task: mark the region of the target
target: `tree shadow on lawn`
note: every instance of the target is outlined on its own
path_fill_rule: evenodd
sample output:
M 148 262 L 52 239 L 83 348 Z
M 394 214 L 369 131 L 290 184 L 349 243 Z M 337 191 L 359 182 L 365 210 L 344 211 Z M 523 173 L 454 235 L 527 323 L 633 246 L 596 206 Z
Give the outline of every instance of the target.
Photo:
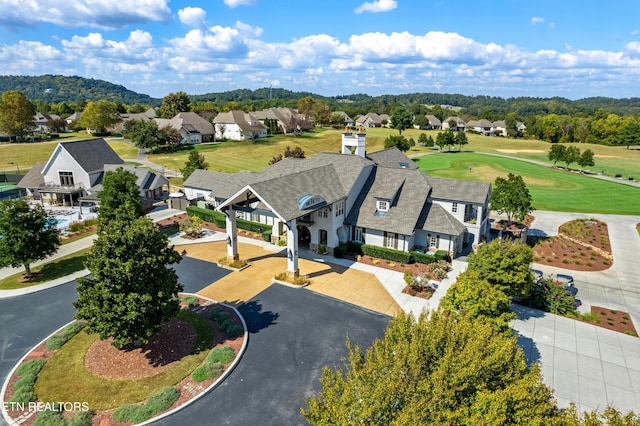
M 84 263 L 86 259 L 86 255 L 80 255 L 69 258 L 53 261 L 44 264 L 40 270 L 33 273 L 29 276 L 23 275 L 22 282 L 31 284 L 35 283 L 44 282 L 63 277 L 75 272 L 80 271 L 84 269 Z

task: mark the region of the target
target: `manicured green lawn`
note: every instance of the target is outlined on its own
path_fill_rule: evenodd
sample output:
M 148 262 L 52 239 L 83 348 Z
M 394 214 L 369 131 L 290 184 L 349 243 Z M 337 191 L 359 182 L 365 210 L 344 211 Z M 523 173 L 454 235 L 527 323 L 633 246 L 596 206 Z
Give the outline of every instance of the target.
M 464 152 L 462 153 L 447 153 L 427 155 L 415 160 L 421 170 L 430 175 L 451 178 L 492 182 L 499 176 L 505 177 L 509 172 L 522 175 L 532 195 L 534 208 L 542 210 L 610 214 L 638 214 L 640 210 L 640 189 L 618 183 L 605 181 L 594 178 L 516 160 Z
M 0 290 L 6 290 L 29 287 L 59 278 L 64 277 L 70 274 L 84 269 L 84 262 L 90 247 L 44 264 L 40 266 L 32 268 L 32 272 L 41 272 L 41 275 L 29 282 L 24 282 L 18 281 L 24 273 L 18 273 L 0 280 Z
M 83 331 L 79 333 L 53 354 L 38 375 L 34 390 L 40 401 L 80 401 L 87 402 L 92 410 L 105 410 L 117 407 L 126 403 L 134 403 L 146 400 L 149 396 L 165 387 L 174 385 L 186 377 L 204 360 L 213 344 L 214 338 L 213 332 L 204 318 L 197 314 L 187 311 L 180 311 L 178 318 L 187 321 L 194 326 L 198 334 L 198 341 L 192 354 L 182 358 L 170 368 L 153 376 L 133 380 L 109 380 L 98 377 L 87 371 L 84 364 L 84 357 L 91 345 L 98 339 L 98 335 L 90 335 Z

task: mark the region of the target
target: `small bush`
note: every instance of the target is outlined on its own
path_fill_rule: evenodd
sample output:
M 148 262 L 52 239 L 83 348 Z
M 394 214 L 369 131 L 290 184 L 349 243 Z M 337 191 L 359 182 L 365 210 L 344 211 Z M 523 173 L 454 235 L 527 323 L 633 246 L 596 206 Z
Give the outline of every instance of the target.
M 117 408 L 112 415 L 113 419 L 119 422 L 124 422 L 141 423 L 161 412 L 169 408 L 180 396 L 180 391 L 172 387 L 166 387 L 158 393 L 151 395 L 144 405 L 126 404 Z
M 91 411 L 82 411 L 77 413 L 72 417 L 63 417 L 60 412 L 47 410 L 40 413 L 33 425 L 36 426 L 91 426 L 93 414 Z
M 294 276 L 290 275 L 286 272 L 281 272 L 283 273 L 277 274 L 274 278 L 275 280 L 282 281 L 291 284 L 300 286 L 309 283 L 309 277 L 305 275 Z
M 192 375 L 192 379 L 197 382 L 201 382 L 218 376 L 223 372 L 222 364 L 215 362 L 213 363 L 207 362 L 200 366 L 193 371 Z
M 46 345 L 49 350 L 56 350 L 63 346 L 66 342 L 74 336 L 81 330 L 85 327 L 86 323 L 82 321 L 77 321 L 67 325 L 64 329 L 50 337 L 47 341 Z
M 338 245 L 338 246 L 334 248 L 334 257 L 339 258 L 344 258 L 344 257 L 348 250 L 348 245 L 345 243 L 343 243 Z
M 37 375 L 47 361 L 44 360 L 31 360 L 22 364 L 16 371 L 16 373 L 19 377 L 19 379 L 13 386 L 14 393 L 10 401 L 20 403 L 28 403 L 36 400 L 36 396 L 34 390 L 34 385 L 37 379 Z
M 194 306 L 199 305 L 199 299 L 197 296 L 189 295 L 181 298 L 181 302 L 186 305 L 189 306 Z
M 391 249 L 363 244 L 361 247 L 364 254 L 368 255 L 372 257 L 377 258 L 393 261 L 400 263 L 409 263 L 411 255 L 410 253 L 398 250 Z
M 23 363 L 16 371 L 17 376 L 37 375 L 46 362 L 45 360 L 31 360 Z
M 271 242 L 272 230 L 273 229 L 269 229 L 262 232 L 262 236 L 263 240 L 267 242 Z
M 223 330 L 230 338 L 235 338 L 240 337 L 244 332 L 244 328 L 236 324 L 232 324 L 232 325 Z
M 227 319 L 228 318 L 230 318 L 230 314 L 227 312 L 219 308 L 214 308 L 216 309 L 212 309 L 209 315 L 211 320 L 215 321 L 216 323 L 220 323 Z
M 436 260 L 435 256 L 433 254 L 419 253 L 421 252 L 412 251 L 410 254 L 413 259 L 418 263 L 425 264 L 430 264 L 435 262 Z
M 219 259 L 218 258 L 218 262 L 221 266 L 222 265 L 237 269 L 241 269 L 249 263 L 246 260 L 242 259 L 235 260 L 232 258 L 234 257 L 226 256 Z
M 347 248 L 348 252 L 358 255 L 362 255 L 363 254 L 362 249 L 362 243 L 361 243 L 354 241 L 349 241 L 347 244 Z
M 234 349 L 229 346 L 220 346 L 213 349 L 210 353 L 207 358 L 207 363 L 218 363 L 225 364 L 232 361 L 235 357 Z

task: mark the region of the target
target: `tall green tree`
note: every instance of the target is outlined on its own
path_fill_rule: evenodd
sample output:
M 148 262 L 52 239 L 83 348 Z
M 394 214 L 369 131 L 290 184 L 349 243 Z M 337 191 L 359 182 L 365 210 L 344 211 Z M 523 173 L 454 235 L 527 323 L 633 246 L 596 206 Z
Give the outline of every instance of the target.
M 390 119 L 390 127 L 397 130 L 401 136 L 403 131 L 409 128 L 413 125 L 413 118 L 410 112 L 402 106 L 396 106 L 392 111 Z
M 516 318 L 515 313 L 510 309 L 511 299 L 508 295 L 485 280 L 481 279 L 478 272 L 470 269 L 458 275 L 455 282 L 449 289 L 439 305 L 444 312 L 448 312 L 458 317 L 466 316 L 471 319 L 481 318 L 493 327 L 495 331 L 511 335 L 512 331 L 509 323 Z
M 410 149 L 410 143 L 404 136 L 400 135 L 389 135 L 384 142 L 384 149 L 388 148 L 395 147 L 399 149 L 400 151 L 405 152 Z
M 462 145 L 467 145 L 468 143 L 468 139 L 465 132 L 457 132 L 455 139 L 456 142 L 459 146 L 459 150 L 461 153 L 461 149 Z
M 184 167 L 181 172 L 185 181 L 194 171 L 199 169 L 206 170 L 209 166 L 205 159 L 204 155 L 193 149 L 190 153 L 187 161 Z
M 518 134 L 516 113 L 513 112 L 509 113 L 505 116 L 505 125 L 508 138 L 509 137 L 513 137 L 511 138 L 518 137 Z
M 152 120 L 144 120 L 130 120 L 124 123 L 123 129 L 125 137 L 131 140 L 134 145 L 139 148 L 148 149 L 152 151 L 156 149 L 160 144 L 158 136 L 158 126 L 156 122 Z
M 566 153 L 566 147 L 565 145 L 557 144 L 553 144 L 550 148 L 549 152 L 548 153 L 548 157 L 550 161 L 553 161 L 554 167 L 558 161 L 564 161 L 564 157 Z
M 297 108 L 299 113 L 305 116 L 305 120 L 312 120 L 314 117 L 314 113 L 316 109 L 316 102 L 311 96 L 307 96 L 297 101 Z
M 41 260 L 55 253 L 60 245 L 59 232 L 55 224 L 48 217 L 42 206 L 37 205 L 32 208 L 23 200 L 5 200 L 0 203 L 0 267 L 16 267 L 23 266 L 27 275 L 31 274 L 30 265 L 37 260 Z
M 465 317 L 457 318 L 436 312 L 422 314 L 417 321 L 411 314 L 402 314 L 391 321 L 382 340 L 378 340 L 366 351 L 347 342 L 349 357 L 345 366 L 323 369 L 320 393 L 306 401 L 308 406 L 300 411 L 306 420 L 315 425 L 408 425 L 449 424 L 454 425 L 505 424 L 521 425 L 540 424 L 552 425 L 560 423 L 562 413 L 556 409 L 551 390 L 544 384 L 537 364 L 527 367 L 522 350 L 518 347 L 515 339 L 496 332 L 481 320 L 473 321 Z
M 626 146 L 628 150 L 631 145 L 640 145 L 640 125 L 637 121 L 633 120 L 634 121 L 629 120 L 620 128 L 617 134 L 617 144 Z
M 120 116 L 118 112 L 118 107 L 116 103 L 103 100 L 93 101 L 88 103 L 79 119 L 79 124 L 83 127 L 100 132 L 105 132 L 108 126 L 110 126 L 116 123 L 120 120 Z
M 513 218 L 515 217 L 521 220 L 533 210 L 532 202 L 532 198 L 522 176 L 509 173 L 506 179 L 498 176 L 494 182 L 490 199 L 490 208 L 498 213 L 507 215 L 508 224 L 511 224 Z
M 119 219 L 123 221 L 131 221 L 144 215 L 144 210 L 141 204 L 139 188 L 137 184 L 137 178 L 135 174 L 120 167 L 113 171 L 109 171 L 104 174 L 103 181 L 103 190 L 99 192 L 98 197 L 100 201 L 100 206 L 98 212 L 98 227 L 102 232 L 105 228 L 106 224 L 114 220 Z
M 533 283 L 533 276 L 529 268 L 533 258 L 531 248 L 525 244 L 518 243 L 514 244 L 510 241 L 504 241 L 496 239 L 489 244 L 480 244 L 476 253 L 471 254 L 468 259 L 468 270 L 475 272 L 480 280 L 484 280 L 499 290 L 512 297 L 528 297 Z
M 443 147 L 447 146 L 451 147 L 451 146 L 455 145 L 455 136 L 453 131 L 449 129 L 444 130 L 446 131 L 439 132 L 436 138 L 435 143 L 439 146 L 441 152 Z
M 35 127 L 34 118 L 36 111 L 32 104 L 22 92 L 18 91 L 8 91 L 3 93 L 0 99 L 0 131 L 10 136 L 18 136 L 23 137 L 31 133 Z
M 174 317 L 179 311 L 178 293 L 183 290 L 176 273 L 169 265 L 180 262 L 181 256 L 168 243 L 168 239 L 149 218 L 140 217 L 132 221 L 126 220 L 113 220 L 104 226 L 104 232 L 100 233 L 87 257 L 86 265 L 90 272 L 90 276 L 78 279 L 78 299 L 73 304 L 77 311 L 75 318 L 87 321 L 88 332 L 99 334 L 101 339 L 113 338 L 113 345 L 120 348 L 127 344 L 134 344 L 139 341 L 146 342 L 159 331 L 162 323 Z
M 595 165 L 594 158 L 594 153 L 591 149 L 587 149 L 581 153 L 580 156 L 577 161 L 578 165 L 581 167 L 581 171 L 586 167 L 590 167 Z
M 158 110 L 159 117 L 164 118 L 172 118 L 181 112 L 189 112 L 191 109 L 191 101 L 189 97 L 185 92 L 180 91 L 175 93 L 171 93 L 164 97 L 161 105 Z
M 578 147 L 574 146 L 568 146 L 566 149 L 564 156 L 562 161 L 566 163 L 568 169 L 570 165 L 578 161 L 580 157 L 580 150 Z

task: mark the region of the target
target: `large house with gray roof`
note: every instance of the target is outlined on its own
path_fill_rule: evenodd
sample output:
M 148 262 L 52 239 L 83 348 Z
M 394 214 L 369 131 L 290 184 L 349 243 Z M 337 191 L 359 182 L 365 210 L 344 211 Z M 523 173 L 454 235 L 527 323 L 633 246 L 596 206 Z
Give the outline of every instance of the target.
M 59 143 L 46 163 L 36 163 L 17 185 L 18 188 L 26 189 L 28 199 L 40 200 L 43 204 L 71 206 L 85 202 L 98 203 L 97 193 L 102 189 L 102 179 L 105 172 L 121 167 L 136 174 L 142 200 L 158 198 L 162 193 L 163 189 L 168 186 L 168 180 L 163 176 L 146 169 L 125 165 L 123 161 L 103 138 L 69 141 Z
M 286 231 L 290 272 L 297 273 L 297 252 L 299 244 L 308 245 L 311 250 L 330 253 L 341 243 L 352 241 L 406 251 L 417 249 L 430 250 L 444 250 L 455 256 L 471 244 L 486 238 L 489 232 L 488 209 L 491 187 L 489 183 L 475 182 L 431 177 L 420 171 L 413 162 L 395 147 L 367 155 L 365 133 L 343 132 L 341 153 L 320 153 L 310 158 L 285 158 L 261 172 L 242 171 L 234 174 L 201 170 L 196 170 L 184 183 L 187 198 L 204 200 L 212 208 L 226 213 L 229 231 L 235 237 L 227 239 L 229 255 L 237 256 L 234 221 L 238 218 L 263 223 L 272 229 L 274 240 L 282 238 Z

